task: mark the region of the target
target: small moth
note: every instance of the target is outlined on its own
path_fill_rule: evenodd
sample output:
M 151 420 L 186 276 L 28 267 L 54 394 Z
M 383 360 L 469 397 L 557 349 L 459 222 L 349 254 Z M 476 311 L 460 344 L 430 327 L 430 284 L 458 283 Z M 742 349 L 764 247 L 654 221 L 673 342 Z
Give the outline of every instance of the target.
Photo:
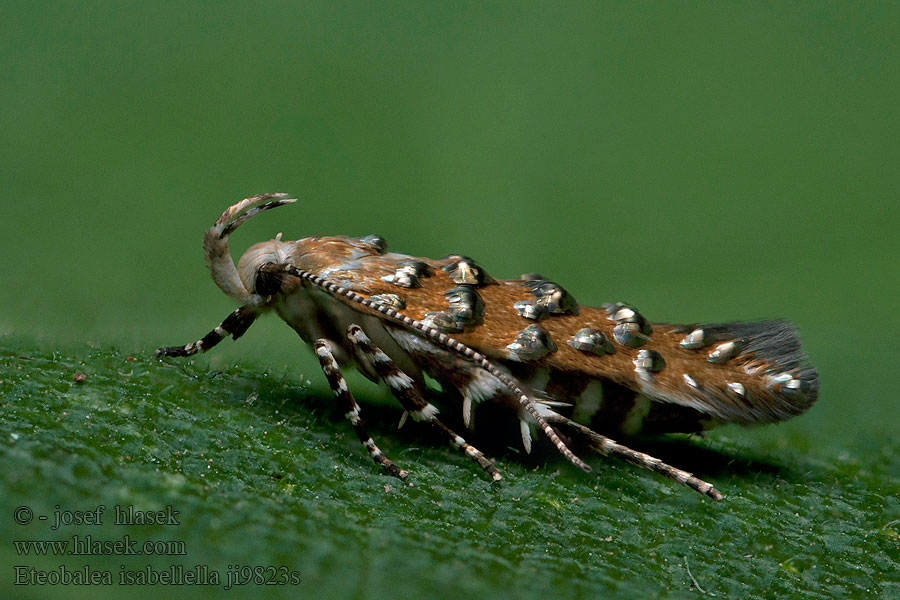
M 492 462 L 439 418 L 439 409 L 425 397 L 425 373 L 447 390 L 457 391 L 464 424 L 471 429 L 476 406 L 495 403 L 519 422 L 524 450 L 531 451 L 532 427 L 543 433 L 569 461 L 587 471 L 591 468 L 570 450 L 569 444 L 622 459 L 679 482 L 716 500 L 723 497 L 712 485 L 645 453 L 635 451 L 598 432 L 642 433 L 699 432 L 724 423 L 748 425 L 781 421 L 803 412 L 818 399 L 817 370 L 809 364 L 794 327 L 782 320 L 701 325 L 651 323 L 632 305 L 618 301 L 595 308 L 582 305 L 559 284 L 531 273 L 514 280 L 493 279 L 474 259 L 458 254 L 435 260 L 390 252 L 384 238 L 333 236 L 284 241 L 280 237 L 251 246 L 235 266 L 228 249 L 229 235 L 256 214 L 296 201 L 283 194 L 261 194 L 234 204 L 204 233 L 204 255 L 215 284 L 241 306 L 200 340 L 185 345 L 157 349 L 156 356 L 188 356 L 210 349 L 228 336 L 238 339 L 262 313 L 275 312 L 313 348 L 336 399 L 372 459 L 390 474 L 406 480 L 408 473 L 386 457 L 366 431 L 360 410 L 342 375 L 341 367 L 354 366 L 372 381 L 385 381 L 403 408 L 402 420 L 424 421 L 483 468 L 494 481 L 502 477 Z

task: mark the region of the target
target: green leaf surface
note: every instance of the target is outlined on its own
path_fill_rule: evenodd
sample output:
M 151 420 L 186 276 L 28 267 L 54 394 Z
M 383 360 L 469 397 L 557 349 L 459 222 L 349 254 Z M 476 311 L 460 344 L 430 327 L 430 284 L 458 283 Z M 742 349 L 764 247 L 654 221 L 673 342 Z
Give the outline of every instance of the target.
M 807 456 L 801 437 L 780 438 L 777 444 L 754 442 L 751 434 L 731 429 L 699 442 L 674 441 L 667 454 L 686 449 L 717 458 L 702 473 L 727 494 L 719 504 L 663 479 L 618 462 L 597 460 L 595 474 L 584 474 L 549 454 L 532 465 L 507 453 L 498 462 L 505 480 L 494 485 L 465 457 L 409 425 L 399 432 L 391 426 L 400 411 L 376 405 L 363 407 L 385 452 L 413 472 L 408 485 L 382 474 L 368 458 L 330 398 L 310 394 L 289 378 L 242 365 L 212 371 L 191 362 L 162 362 L 103 348 L 53 352 L 6 338 L 0 356 L 2 470 L 0 490 L 8 514 L 0 522 L 3 562 L 45 571 L 90 569 L 111 572 L 113 587 L 43 586 L 39 597 L 118 597 L 125 572 L 207 569 L 219 573 L 219 586 L 179 585 L 178 592 L 218 598 L 233 566 L 284 566 L 300 574 L 297 586 L 235 586 L 231 595 L 263 591 L 274 597 L 406 597 L 411 595 L 534 598 L 562 589 L 573 596 L 620 592 L 635 597 L 747 597 L 889 597 L 897 591 L 898 518 L 896 446 L 883 448 L 874 456 Z M 18 556 L 11 540 L 63 540 L 90 535 L 93 539 L 184 542 L 185 554 L 156 556 Z M 116 507 L 141 511 L 177 510 L 178 525 L 116 525 Z M 71 524 L 52 529 L 56 511 L 94 511 L 104 505 L 102 524 Z M 9 511 L 23 505 L 49 520 L 17 525 Z M 2 585 L 10 585 L 11 571 L 4 569 Z M 154 588 L 131 586 L 139 595 Z M 85 373 L 85 381 L 74 382 L 75 372 Z

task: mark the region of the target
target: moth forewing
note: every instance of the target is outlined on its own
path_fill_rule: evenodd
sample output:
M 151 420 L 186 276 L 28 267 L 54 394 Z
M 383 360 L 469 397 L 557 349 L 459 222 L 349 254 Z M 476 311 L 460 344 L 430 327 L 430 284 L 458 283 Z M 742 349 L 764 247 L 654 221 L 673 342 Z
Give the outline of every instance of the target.
M 495 279 L 472 258 L 456 254 L 436 260 L 390 252 L 384 238 L 333 236 L 284 241 L 280 237 L 251 246 L 235 267 L 228 250 L 228 235 L 257 213 L 295 201 L 280 193 L 250 197 L 228 208 L 204 236 L 204 253 L 214 281 L 223 291 L 243 305 L 205 337 L 191 344 L 157 350 L 158 355 L 187 355 L 207 350 L 229 335 L 239 337 L 262 313 L 274 311 L 313 347 L 337 399 L 372 459 L 395 477 L 408 474 L 384 456 L 363 428 L 360 412 L 339 370 L 343 366 L 354 366 L 371 378 L 385 381 L 410 417 L 425 422 L 475 461 L 496 481 L 501 475 L 485 456 L 441 421 L 438 408 L 424 396 L 423 373 L 458 391 L 465 424 L 473 424 L 472 412 L 485 402 L 509 407 L 511 418 L 520 420 L 525 450 L 531 450 L 530 423 L 535 424 L 571 462 L 589 471 L 588 466 L 569 449 L 559 433 L 599 453 L 612 455 L 667 476 L 717 500 L 722 495 L 707 482 L 603 436 L 597 430 L 630 433 L 696 432 L 722 423 L 754 424 L 780 421 L 805 411 L 818 396 L 818 375 L 805 356 L 795 329 L 784 320 L 685 326 L 650 322 L 635 307 L 621 301 L 597 308 L 582 305 L 558 283 L 531 274 L 515 280 Z

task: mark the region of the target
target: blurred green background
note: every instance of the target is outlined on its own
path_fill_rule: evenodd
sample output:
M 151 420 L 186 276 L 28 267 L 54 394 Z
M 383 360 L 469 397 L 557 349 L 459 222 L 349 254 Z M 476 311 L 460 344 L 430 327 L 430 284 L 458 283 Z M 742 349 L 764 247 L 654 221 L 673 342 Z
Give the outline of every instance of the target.
M 723 435 L 771 456 L 786 448 L 812 481 L 835 460 L 896 466 L 900 378 L 898 359 L 900 268 L 900 3 L 885 3 L 449 3 L 50 2 L 5 4 L 0 30 L 0 179 L 5 200 L 0 228 L 0 325 L 6 345 L 66 348 L 75 359 L 90 356 L 89 345 L 145 358 L 159 345 L 185 343 L 205 333 L 234 307 L 209 280 L 200 245 L 202 233 L 229 204 L 254 193 L 285 190 L 301 202 L 255 219 L 231 239 L 234 252 L 282 231 L 287 239 L 318 234 L 383 235 L 395 250 L 428 257 L 465 252 L 501 278 L 536 271 L 563 283 L 584 305 L 626 299 L 657 321 L 722 321 L 782 316 L 798 323 L 810 356 L 821 372 L 821 399 L 809 414 L 784 425 L 748 432 L 726 429 Z M 272 317 L 194 364 L 224 370 L 235 364 L 270 370 L 289 381 L 311 380 L 311 395 L 325 398 L 328 389 L 311 354 L 289 329 Z M 878 513 L 900 488 L 897 472 L 885 468 L 860 509 L 878 512 L 873 527 L 899 517 L 899 511 Z M 363 402 L 379 401 L 383 393 L 356 377 L 352 382 Z M 430 583 L 440 590 L 457 576 L 435 568 Z M 872 597 L 900 589 L 879 587 L 870 572 Z M 364 460 L 345 459 L 378 481 Z M 658 588 L 689 589 L 680 584 L 657 578 Z M 810 594 L 829 594 L 807 580 Z

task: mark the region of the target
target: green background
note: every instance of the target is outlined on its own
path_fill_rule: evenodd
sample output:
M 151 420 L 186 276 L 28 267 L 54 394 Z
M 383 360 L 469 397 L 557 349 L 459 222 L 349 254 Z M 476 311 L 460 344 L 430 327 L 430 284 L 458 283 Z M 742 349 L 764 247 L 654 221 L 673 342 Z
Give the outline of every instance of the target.
M 396 3 L 53 2 L 6 4 L 0 24 L 0 182 L 4 199 L 0 233 L 0 391 L 1 584 L 8 585 L 14 564 L 120 569 L 120 557 L 39 560 L 16 557 L 11 539 L 68 539 L 71 533 L 188 540 L 188 556 L 160 558 L 154 565 L 284 564 L 301 572 L 300 586 L 236 589 L 283 595 L 404 597 L 414 592 L 450 597 L 620 594 L 624 597 L 900 597 L 898 352 L 900 268 L 900 3 L 876 3 Z M 202 260 L 201 234 L 230 203 L 265 190 L 290 192 L 301 202 L 257 218 L 231 238 L 234 252 L 281 231 L 289 239 L 321 234 L 383 235 L 397 251 L 424 256 L 467 253 L 500 278 L 536 271 L 561 282 L 584 305 L 627 299 L 654 321 L 720 321 L 784 316 L 797 323 L 821 378 L 821 398 L 808 414 L 783 425 L 753 430 L 725 428 L 701 440 L 657 446 L 664 459 L 695 469 L 727 495 L 715 505 L 656 477 L 610 461 L 594 460 L 596 474 L 584 475 L 552 457 L 526 459 L 497 450 L 506 481 L 492 488 L 468 461 L 415 427 L 394 430 L 399 411 L 380 389 L 355 376 L 350 381 L 383 448 L 414 475 L 408 489 L 376 472 L 336 410 L 312 354 L 274 316 L 181 369 L 151 359 L 153 348 L 197 339 L 234 308 L 210 281 Z M 178 530 L 112 527 L 51 532 L 45 524 L 15 525 L 12 507 L 87 509 L 100 505 L 174 506 L 185 516 Z M 114 596 L 123 588 L 11 587 L 23 597 Z M 217 590 L 179 587 L 176 591 L 215 595 Z M 71 382 L 76 369 L 89 375 L 82 386 Z

